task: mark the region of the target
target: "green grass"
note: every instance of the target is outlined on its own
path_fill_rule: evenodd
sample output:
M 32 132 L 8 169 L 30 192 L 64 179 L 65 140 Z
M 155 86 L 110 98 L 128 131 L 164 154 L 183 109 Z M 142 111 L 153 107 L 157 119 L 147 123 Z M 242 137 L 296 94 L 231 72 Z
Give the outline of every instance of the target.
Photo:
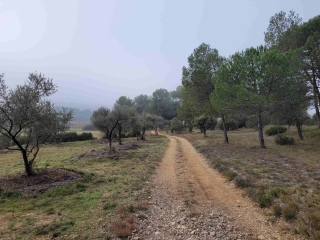
M 46 145 L 40 151 L 37 163 L 37 168 L 65 168 L 83 172 L 85 176 L 81 181 L 53 188 L 43 193 L 31 194 L 27 196 L 22 196 L 14 192 L 1 195 L 0 202 L 0 236 L 4 238 L 25 239 L 45 238 L 68 239 L 108 239 L 118 233 L 123 234 L 125 229 L 121 229 L 123 221 L 133 222 L 132 217 L 132 212 L 138 212 L 147 208 L 146 200 L 149 193 L 146 183 L 160 161 L 167 145 L 167 139 L 163 137 L 148 136 L 148 141 L 139 141 L 140 149 L 128 150 L 126 157 L 118 160 L 89 158 L 76 161 L 71 159 L 83 153 L 105 148 L 105 144 L 97 144 L 93 141 L 66 143 L 55 145 Z M 23 171 L 22 159 L 18 152 L 0 156 L 0 177 Z M 137 142 L 133 139 L 127 139 L 123 142 L 133 141 Z
M 189 140 L 197 150 L 207 158 L 210 165 L 224 175 L 227 181 L 233 181 L 236 187 L 242 188 L 248 196 L 262 208 L 270 208 L 276 217 L 280 217 L 289 222 L 293 232 L 304 234 L 311 239 L 319 239 L 320 233 L 320 218 L 314 216 L 320 216 L 320 129 L 313 127 L 303 127 L 303 132 L 304 140 L 299 140 L 295 127 L 293 125 L 284 135 L 288 137 L 292 137 L 295 141 L 295 145 L 277 145 L 275 142 L 275 136 L 265 136 L 265 142 L 267 149 L 259 149 L 259 140 L 257 131 L 250 129 L 242 129 L 228 132 L 230 144 L 227 145 L 223 143 L 223 132 L 219 130 L 211 131 L 207 131 L 207 137 L 205 137 L 196 130 L 192 133 L 187 133 L 179 135 Z

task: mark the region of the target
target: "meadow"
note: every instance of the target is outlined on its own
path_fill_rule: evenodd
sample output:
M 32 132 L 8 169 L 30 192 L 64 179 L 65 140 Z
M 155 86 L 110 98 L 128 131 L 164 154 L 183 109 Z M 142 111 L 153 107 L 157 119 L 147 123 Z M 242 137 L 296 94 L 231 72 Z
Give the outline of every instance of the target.
M 11 152 L 0 155 L 0 239 L 109 239 L 114 236 L 125 236 L 131 233 L 135 228 L 135 222 L 138 217 L 143 217 L 143 211 L 147 209 L 148 203 L 148 186 L 147 182 L 159 163 L 167 145 L 167 138 L 159 136 L 147 136 L 147 141 L 137 141 L 133 139 L 124 139 L 124 145 L 118 146 L 115 141 L 116 151 L 113 155 L 107 154 L 105 142 L 98 139 L 88 141 L 45 145 L 41 150 L 36 162 L 36 169 L 39 174 L 54 169 L 70 170 L 71 175 L 79 174 L 79 178 L 71 181 L 67 179 L 65 184 L 48 188 L 44 186 L 31 190 L 28 186 L 23 189 L 11 184 L 10 189 L 6 188 L 8 182 L 17 182 L 23 174 L 23 162 L 19 152 Z

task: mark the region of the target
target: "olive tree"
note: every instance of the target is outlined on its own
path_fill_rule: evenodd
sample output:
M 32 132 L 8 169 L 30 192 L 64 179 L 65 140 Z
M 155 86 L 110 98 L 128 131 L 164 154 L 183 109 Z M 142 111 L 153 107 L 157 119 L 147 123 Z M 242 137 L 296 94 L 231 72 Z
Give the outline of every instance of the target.
M 135 117 L 136 114 L 134 108 L 126 105 L 115 105 L 114 109 L 113 110 L 114 117 L 118 120 L 118 123 L 116 127 L 118 131 L 118 137 L 119 145 L 122 145 L 122 140 L 121 135 L 122 137 L 122 131 L 127 129 L 131 127 L 130 124 L 131 126 L 132 121 Z
M 91 122 L 95 128 L 104 133 L 106 137 L 109 141 L 109 148 L 111 151 L 112 145 L 112 138 L 115 130 L 118 130 L 118 134 L 120 135 L 119 142 L 120 145 L 121 143 L 121 132 L 126 121 L 129 121 L 130 117 L 130 112 L 134 111 L 133 108 L 126 106 L 116 105 L 113 110 L 108 109 L 104 107 L 100 107 L 98 110 L 94 111 L 92 116 L 91 118 Z
M 52 136 L 69 128 L 69 122 L 73 116 L 73 111 L 63 108 L 61 112 L 56 110 L 53 103 L 45 99 L 57 91 L 57 86 L 53 84 L 52 79 L 45 78 L 41 73 L 30 73 L 28 78 L 24 85 L 19 85 L 14 89 L 8 90 L 3 78 L 3 74 L 0 75 L 0 135 L 9 139 L 10 143 L 7 148 L 10 150 L 16 150 L 21 152 L 23 158 L 26 175 L 30 176 L 34 175 L 33 165 L 40 148 L 41 144 L 45 143 Z
M 145 138 L 145 134 L 146 130 L 151 129 L 153 126 L 152 115 L 148 113 L 141 113 L 143 114 L 139 115 L 139 121 L 141 125 L 140 124 L 141 128 L 141 133 L 140 140 L 146 140 Z

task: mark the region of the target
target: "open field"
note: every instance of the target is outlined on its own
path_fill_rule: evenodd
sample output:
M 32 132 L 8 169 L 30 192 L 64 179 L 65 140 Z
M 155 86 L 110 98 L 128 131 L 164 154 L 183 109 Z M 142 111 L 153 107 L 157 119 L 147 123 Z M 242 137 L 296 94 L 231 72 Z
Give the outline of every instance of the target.
M 305 128 L 303 132 L 305 139 L 304 141 L 299 140 L 296 135 L 296 131 L 293 126 L 285 135 L 295 137 L 295 144 L 283 146 L 275 144 L 274 140 L 275 136 L 265 137 L 267 149 L 259 149 L 258 133 L 251 129 L 243 129 L 229 132 L 230 145 L 223 144 L 223 134 L 221 130 L 208 131 L 206 137 L 196 129 L 194 133 L 178 134 L 189 140 L 196 148 L 201 153 L 208 159 L 210 165 L 214 167 L 226 177 L 227 181 L 233 181 L 236 186 L 244 189 L 246 195 L 250 197 L 261 207 L 266 209 L 266 214 L 270 216 L 270 221 L 277 221 L 282 218 L 287 221 L 287 230 L 300 233 L 310 237 L 312 239 L 320 239 L 320 130 L 313 127 Z
M 147 141 L 137 141 L 133 139 L 125 139 L 123 146 L 116 148 L 117 154 L 110 158 L 103 154 L 102 150 L 106 148 L 106 144 L 98 140 L 68 143 L 63 143 L 56 145 L 47 145 L 42 148 L 37 159 L 37 168 L 39 172 L 51 169 L 60 168 L 67 169 L 82 173 L 79 181 L 48 189 L 38 189 L 38 192 L 29 192 L 21 194 L 16 190 L 11 191 L 4 189 L 0 190 L 0 239 L 109 239 L 116 234 L 120 236 L 130 234 L 134 228 L 136 219 L 139 215 L 139 210 L 146 209 L 147 205 L 148 188 L 146 188 L 146 182 L 160 161 L 168 141 L 165 137 L 155 136 L 147 136 Z M 19 151 L 0 155 L 0 189 L 4 186 L 4 182 L 18 178 L 23 172 L 23 163 Z
M 88 133 L 92 133 L 93 137 L 96 138 L 101 138 L 103 134 L 100 131 L 96 130 L 90 130 L 86 131 L 82 130 L 83 127 L 92 123 L 88 122 L 71 122 L 69 132 L 76 132 L 77 134 Z

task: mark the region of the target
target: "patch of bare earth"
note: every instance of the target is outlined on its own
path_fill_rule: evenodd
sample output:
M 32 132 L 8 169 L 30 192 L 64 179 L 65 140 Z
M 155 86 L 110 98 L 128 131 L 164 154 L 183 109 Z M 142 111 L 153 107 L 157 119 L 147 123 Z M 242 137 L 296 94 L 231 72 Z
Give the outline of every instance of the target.
M 93 158 L 98 160 L 102 159 L 109 158 L 117 160 L 125 157 L 128 153 L 129 152 L 125 150 L 133 150 L 141 147 L 141 145 L 135 143 L 130 142 L 120 145 L 113 146 L 111 150 L 107 149 L 97 150 L 92 150 L 91 152 L 87 152 L 82 154 L 78 156 L 71 160 L 76 161 L 85 160 L 89 158 Z M 107 143 L 107 141 L 103 139 L 100 139 L 95 141 L 98 143 Z
M 81 180 L 83 176 L 83 174 L 72 170 L 56 168 L 49 168 L 51 169 L 42 170 L 34 176 L 28 177 L 24 174 L 19 173 L 10 175 L 7 175 L 0 178 L 0 191 L 17 191 L 23 194 L 28 194 L 38 192 L 42 192 L 51 188 L 63 185 Z
M 169 146 L 163 158 L 161 165 L 158 170 L 151 185 L 151 196 L 149 209 L 146 216 L 139 216 L 138 224 L 139 228 L 133 235 L 133 239 L 250 239 L 304 239 L 298 236 L 286 235 L 280 231 L 279 223 L 272 223 L 267 220 L 262 210 L 255 205 L 247 198 L 243 197 L 241 190 L 236 189 L 232 184 L 226 183 L 225 179 L 217 172 L 208 166 L 205 160 L 192 146 L 187 140 L 179 137 L 166 136 L 171 140 Z

